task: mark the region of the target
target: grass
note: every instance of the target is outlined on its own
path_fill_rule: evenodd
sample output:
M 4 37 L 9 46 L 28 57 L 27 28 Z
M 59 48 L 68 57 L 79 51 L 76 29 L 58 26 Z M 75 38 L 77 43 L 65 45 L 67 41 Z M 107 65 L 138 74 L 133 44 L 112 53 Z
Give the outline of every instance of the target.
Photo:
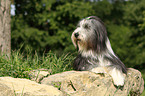
M 35 55 L 32 55 L 31 52 L 29 52 L 26 54 L 20 53 L 20 50 L 16 51 L 14 51 L 12 52 L 10 57 L 4 56 L 6 55 L 0 56 L 0 77 L 4 76 L 8 76 L 21 78 L 25 78 L 29 79 L 29 76 L 27 72 L 32 71 L 30 70 L 43 69 L 41 68 L 52 70 L 50 71 L 51 73 L 49 74 L 53 74 L 62 72 L 72 70 L 72 64 L 71 66 L 73 59 L 74 61 L 74 56 L 71 54 L 65 54 L 58 57 L 58 56 L 50 51 L 49 53 L 42 55 L 44 56 L 39 56 L 36 52 Z M 145 81 L 145 70 L 142 70 L 142 75 Z M 145 96 L 145 89 L 144 91 L 141 96 Z
M 142 94 L 141 95 L 141 96 L 145 96 L 145 89 Z
M 145 87 L 145 70 L 143 70 L 141 71 L 142 75 L 142 76 L 144 80 L 144 89 Z M 141 95 L 141 96 L 145 96 L 145 88 L 143 92 Z
M 32 57 L 31 53 L 27 53 L 26 55 L 23 54 L 18 51 L 13 51 L 11 54 L 11 56 L 9 58 L 3 55 L 4 56 L 0 56 L 0 77 L 4 76 L 8 76 L 22 78 L 28 78 L 29 80 L 29 77 L 26 71 L 28 71 L 28 72 L 32 70 L 38 69 L 42 69 L 42 68 L 51 70 L 51 73 L 49 74 L 53 74 L 62 72 L 70 70 L 72 70 L 72 69 L 71 65 L 74 58 L 71 54 L 66 54 L 59 57 L 55 54 L 50 51 L 49 53 L 45 54 L 42 56 L 38 56 L 38 55 L 36 52 Z

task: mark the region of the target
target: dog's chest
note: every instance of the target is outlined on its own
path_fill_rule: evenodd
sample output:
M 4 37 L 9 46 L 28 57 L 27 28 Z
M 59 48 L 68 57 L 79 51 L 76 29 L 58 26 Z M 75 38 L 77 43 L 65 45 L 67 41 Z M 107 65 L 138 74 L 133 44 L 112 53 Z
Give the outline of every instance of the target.
M 84 57 L 80 55 L 78 55 L 74 61 L 74 69 L 77 70 L 83 71 L 88 70 L 90 70 L 96 67 L 106 66 L 105 65 L 105 61 L 103 57 L 102 56 L 98 57 L 100 56 L 96 57 L 98 56 L 92 57 Z

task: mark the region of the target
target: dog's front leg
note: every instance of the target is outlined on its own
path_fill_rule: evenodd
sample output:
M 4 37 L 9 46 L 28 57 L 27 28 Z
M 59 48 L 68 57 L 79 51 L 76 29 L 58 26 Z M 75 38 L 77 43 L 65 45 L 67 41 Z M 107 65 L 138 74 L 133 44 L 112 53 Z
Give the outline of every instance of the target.
M 108 67 L 97 67 L 92 69 L 89 71 L 96 73 L 107 73 L 112 77 L 113 81 L 116 86 L 123 86 L 124 84 L 125 78 L 125 74 L 123 72 L 116 68 Z
M 123 86 L 124 85 L 125 77 L 126 75 L 120 70 L 116 68 L 109 68 L 108 72 L 111 76 L 115 85 L 119 86 Z
M 103 67 L 97 67 L 92 69 L 89 71 L 96 73 L 106 73 L 105 68 Z

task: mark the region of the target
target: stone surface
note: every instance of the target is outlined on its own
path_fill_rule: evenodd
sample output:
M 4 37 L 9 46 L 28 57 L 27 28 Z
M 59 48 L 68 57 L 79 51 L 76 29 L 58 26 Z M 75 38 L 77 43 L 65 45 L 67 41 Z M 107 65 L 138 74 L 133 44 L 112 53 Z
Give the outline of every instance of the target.
M 144 82 L 140 72 L 139 71 L 132 68 L 129 68 L 128 71 L 125 81 L 125 85 L 122 87 L 118 87 L 114 86 L 112 79 L 108 74 L 96 74 L 91 72 L 85 71 L 70 71 L 56 74 L 48 76 L 48 77 L 43 79 L 41 82 L 43 84 L 50 85 L 50 84 L 56 87 L 66 94 L 66 95 L 75 96 L 129 96 L 140 96 L 144 89 Z
M 108 74 L 96 74 L 91 72 L 85 71 L 69 71 L 52 75 L 45 77 L 48 75 L 44 73 L 43 76 L 41 83 L 40 81 L 41 84 L 36 83 L 36 82 L 25 79 L 16 78 L 8 77 L 0 77 L 0 96 L 140 96 L 144 89 L 144 82 L 140 72 L 139 71 L 129 67 L 125 82 L 125 86 L 121 87 L 114 86 L 112 79 Z M 40 75 L 40 72 L 38 71 L 34 71 L 35 74 L 35 72 Z M 38 79 L 38 75 L 34 75 L 35 78 L 37 76 Z
M 56 88 L 52 86 L 48 85 L 39 84 L 33 81 L 32 81 L 25 79 L 16 78 L 8 77 L 0 77 L 0 96 L 64 96 L 63 93 Z
M 50 75 L 49 71 L 51 70 L 45 69 L 39 69 L 37 70 L 33 70 L 29 72 L 26 73 L 28 73 L 30 78 L 32 81 L 36 81 L 38 84 L 44 77 L 48 77 Z

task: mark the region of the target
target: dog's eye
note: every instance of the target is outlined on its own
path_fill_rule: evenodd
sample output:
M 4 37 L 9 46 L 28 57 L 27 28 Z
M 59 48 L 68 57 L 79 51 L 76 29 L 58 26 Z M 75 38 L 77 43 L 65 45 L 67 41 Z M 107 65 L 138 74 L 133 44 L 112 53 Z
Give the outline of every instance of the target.
M 87 24 L 85 24 L 84 27 L 85 29 L 89 29 L 91 27 Z

